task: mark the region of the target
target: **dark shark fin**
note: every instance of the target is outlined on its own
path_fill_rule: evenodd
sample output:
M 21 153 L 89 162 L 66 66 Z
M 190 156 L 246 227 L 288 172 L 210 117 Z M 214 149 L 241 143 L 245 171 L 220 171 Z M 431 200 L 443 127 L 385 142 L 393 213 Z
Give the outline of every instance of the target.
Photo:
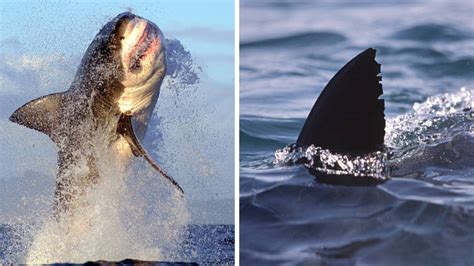
M 60 120 L 56 118 L 59 114 L 59 109 L 64 96 L 62 95 L 65 93 L 53 93 L 55 94 L 46 95 L 31 101 L 25 104 L 19 108 L 10 116 L 9 120 L 13 122 L 44 133 L 51 137 L 52 137 L 52 134 L 58 126 L 57 121 Z
M 312 109 L 297 140 L 297 144 L 304 146 L 315 145 L 336 152 L 342 153 L 361 154 L 371 152 L 382 148 L 385 135 L 384 100 L 379 98 L 383 93 L 380 72 L 381 65 L 375 61 L 376 49 L 369 48 L 355 57 L 336 73 L 323 90 Z
M 184 191 L 174 179 L 163 171 L 161 168 L 151 157 L 145 150 L 139 141 L 134 131 L 132 123 L 131 116 L 124 114 L 122 114 L 119 121 L 118 126 L 118 133 L 124 137 L 129 144 L 133 154 L 138 157 L 142 157 L 146 159 L 150 163 L 153 168 L 159 172 L 162 176 L 170 181 L 176 188 L 180 192 L 181 196 L 184 195 Z

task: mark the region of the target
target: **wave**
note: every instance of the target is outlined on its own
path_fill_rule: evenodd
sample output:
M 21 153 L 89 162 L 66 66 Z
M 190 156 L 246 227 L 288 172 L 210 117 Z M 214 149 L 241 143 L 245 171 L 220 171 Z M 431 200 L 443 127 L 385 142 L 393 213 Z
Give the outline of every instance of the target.
M 239 133 L 239 137 L 241 145 L 241 149 L 247 151 L 260 151 L 265 149 L 269 149 L 272 150 L 277 147 L 281 146 L 284 143 L 273 140 L 272 139 L 256 137 L 249 134 L 244 131 L 240 130 Z
M 397 59 L 401 56 L 411 56 L 420 59 L 430 59 L 431 61 L 446 60 L 450 57 L 447 53 L 440 50 L 435 47 L 416 46 L 402 47 L 400 48 L 381 45 L 377 47 L 378 52 L 382 55 L 395 56 Z
M 276 141 L 282 143 L 287 143 L 292 141 L 293 137 L 294 127 L 299 128 L 304 121 L 302 119 L 294 118 L 274 118 L 258 116 L 240 116 L 240 127 L 241 131 L 247 135 L 258 138 Z
M 454 77 L 463 78 L 461 77 L 469 78 L 474 76 L 474 57 L 468 57 L 455 60 L 447 60 L 430 63 L 421 63 L 413 64 L 413 68 L 425 76 L 434 78 L 441 77 L 448 77 L 446 76 Z
M 418 261 L 426 263 L 435 251 L 437 255 L 429 264 L 444 265 L 439 261 L 465 263 L 472 260 L 469 248 L 464 247 L 474 240 L 472 233 L 474 211 L 466 206 L 466 202 L 453 203 L 453 207 L 440 205 L 439 202 L 428 202 L 415 197 L 402 199 L 395 197 L 396 193 L 390 193 L 394 188 L 359 187 L 361 188 L 313 185 L 303 184 L 298 185 L 290 184 L 279 184 L 252 196 L 241 196 L 241 236 L 241 262 L 259 262 L 263 265 L 292 263 L 301 264 L 327 264 L 346 262 L 350 264 L 383 264 L 389 261 L 395 261 L 401 264 L 408 264 Z M 423 182 L 415 181 L 409 184 L 397 183 L 399 190 L 410 186 L 413 194 L 419 188 L 423 188 Z M 457 251 L 456 255 L 451 254 L 453 249 Z M 449 229 L 451 233 L 444 233 Z
M 474 36 L 466 32 L 455 27 L 449 25 L 439 24 L 422 24 L 418 25 L 415 25 L 399 31 L 392 35 L 397 39 L 409 40 L 427 42 L 441 41 L 445 42 L 460 41 L 472 38 Z
M 319 32 L 305 32 L 296 34 L 263 39 L 252 41 L 245 42 L 241 42 L 240 45 L 241 49 L 252 48 L 285 48 L 306 47 L 332 45 L 342 42 L 346 41 L 347 38 L 343 35 L 338 33 L 332 32 L 326 32 L 323 31 Z
M 473 100 L 474 96 L 474 90 L 465 88 L 461 88 L 458 92 L 442 94 L 430 97 L 421 103 L 415 103 L 411 111 L 395 117 L 387 119 L 386 132 L 384 141 L 385 145 L 393 149 L 404 149 L 412 146 L 427 145 L 448 141 L 457 134 L 464 132 L 468 133 L 472 131 L 474 120 L 473 118 L 474 106 Z

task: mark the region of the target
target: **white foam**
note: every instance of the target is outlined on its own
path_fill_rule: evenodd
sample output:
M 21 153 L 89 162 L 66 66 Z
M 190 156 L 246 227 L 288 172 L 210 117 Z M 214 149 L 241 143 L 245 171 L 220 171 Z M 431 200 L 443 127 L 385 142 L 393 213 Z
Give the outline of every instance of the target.
M 474 90 L 466 88 L 462 88 L 458 91 L 453 93 L 446 93 L 432 96 L 422 103 L 415 103 L 411 112 L 387 119 L 385 131 L 385 145 L 392 148 L 401 148 L 416 145 L 434 144 L 440 141 L 444 141 L 453 135 L 453 132 L 460 131 L 465 131 L 465 127 L 470 125 L 472 131 L 472 116 L 474 108 Z M 448 127 L 451 130 L 441 130 Z

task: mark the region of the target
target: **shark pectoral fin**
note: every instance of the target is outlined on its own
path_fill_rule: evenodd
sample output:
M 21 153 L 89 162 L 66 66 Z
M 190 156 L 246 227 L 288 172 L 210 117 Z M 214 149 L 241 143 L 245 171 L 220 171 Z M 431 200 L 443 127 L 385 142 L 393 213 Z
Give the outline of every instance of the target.
M 19 124 L 46 134 L 52 138 L 52 132 L 57 128 L 59 120 L 57 118 L 59 114 L 59 110 L 62 100 L 63 102 L 64 93 L 55 93 L 53 94 L 47 95 L 33 100 L 25 104 L 16 110 L 9 118 L 9 120 L 15 123 Z
M 151 157 L 145 150 L 139 141 L 135 134 L 132 123 L 131 116 L 122 114 L 119 121 L 117 130 L 120 135 L 123 136 L 130 146 L 133 154 L 137 157 L 142 157 L 150 163 L 152 167 L 160 173 L 164 177 L 170 181 L 176 188 L 180 193 L 182 197 L 184 195 L 184 191 L 174 179 L 163 171 L 161 168 Z

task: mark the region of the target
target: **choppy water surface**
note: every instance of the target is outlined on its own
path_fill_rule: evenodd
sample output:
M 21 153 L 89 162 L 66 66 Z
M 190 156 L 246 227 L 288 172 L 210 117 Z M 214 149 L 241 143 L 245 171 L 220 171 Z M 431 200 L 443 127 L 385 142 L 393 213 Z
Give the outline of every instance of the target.
M 378 265 L 473 265 L 474 259 L 474 26 L 472 1 L 454 1 L 450 3 L 396 3 L 358 4 L 303 1 L 241 1 L 241 44 L 240 191 L 241 264 L 250 265 L 296 263 Z M 377 49 L 377 61 L 382 64 L 382 71 L 387 123 L 385 141 L 388 151 L 354 158 L 313 147 L 293 152 L 284 148 L 295 141 L 314 102 L 324 86 L 342 65 L 369 46 Z M 382 185 L 367 187 L 336 186 L 318 183 L 303 165 L 292 165 L 297 159 L 310 158 L 315 154 L 322 158 L 322 171 L 355 174 L 373 173 L 386 180 Z

